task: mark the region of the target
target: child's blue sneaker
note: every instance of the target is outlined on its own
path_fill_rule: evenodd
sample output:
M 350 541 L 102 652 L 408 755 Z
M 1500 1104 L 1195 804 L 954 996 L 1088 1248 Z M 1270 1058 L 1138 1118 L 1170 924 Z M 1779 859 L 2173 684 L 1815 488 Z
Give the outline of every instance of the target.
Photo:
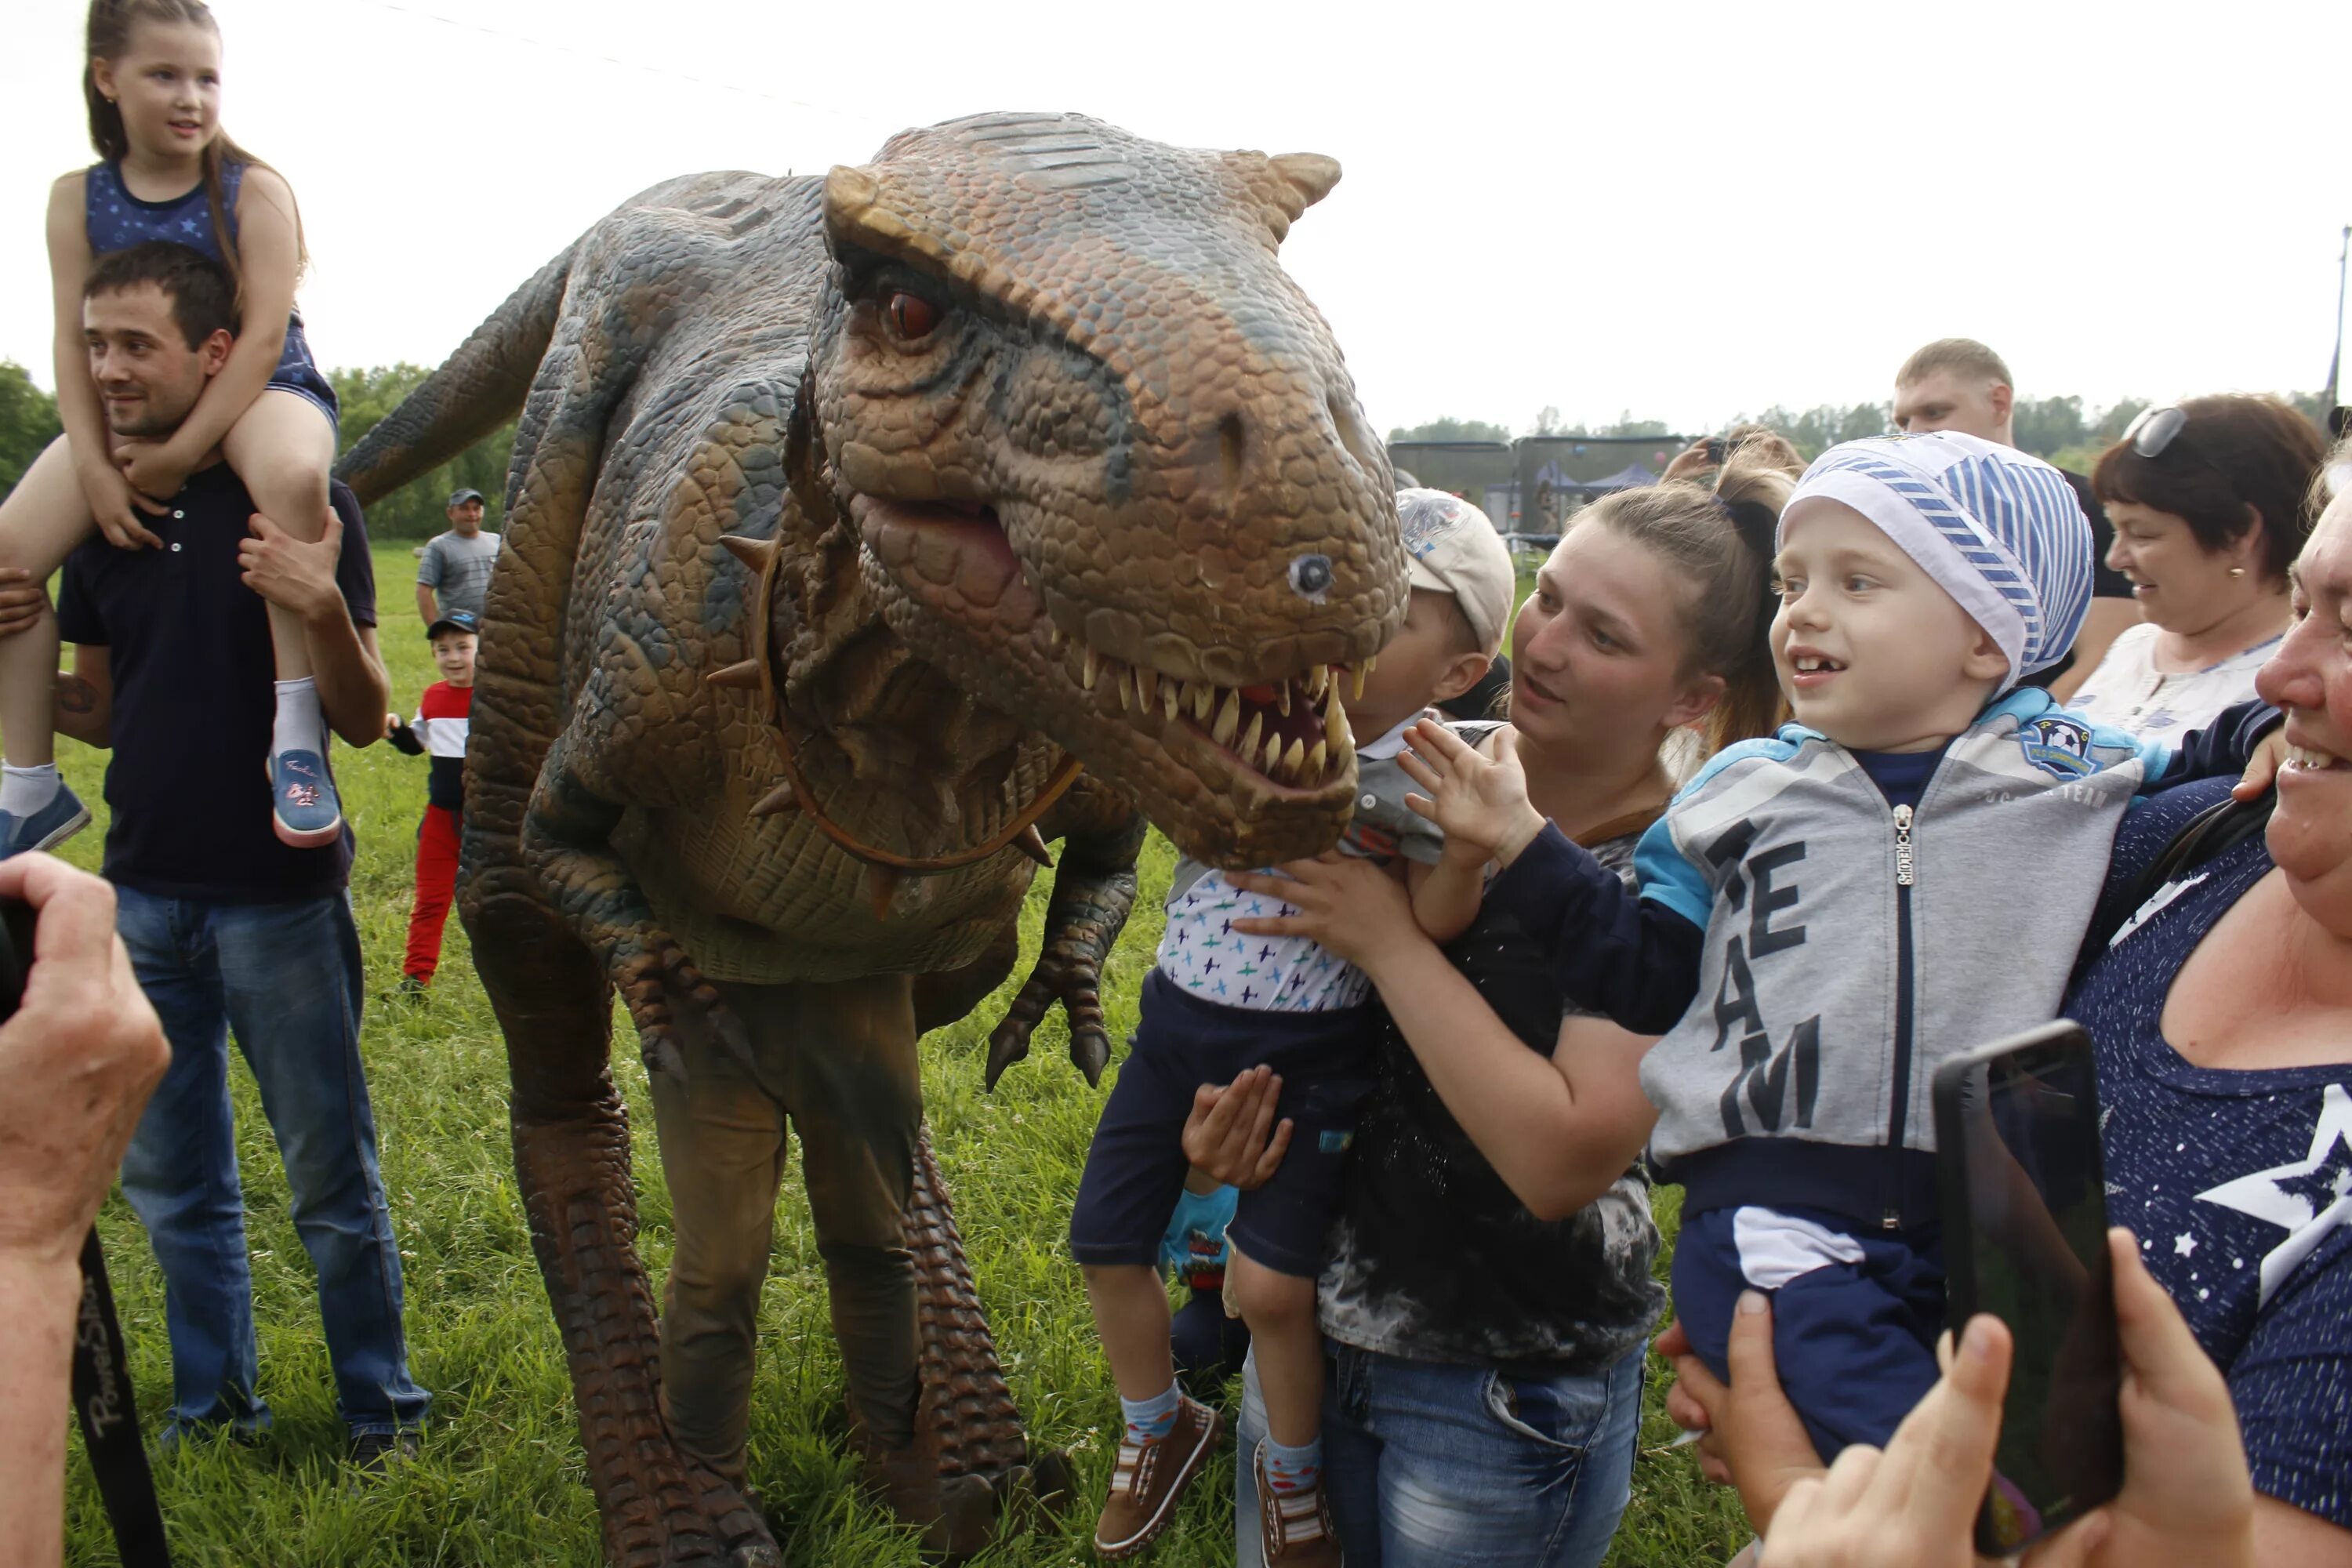
M 90 823 L 90 813 L 71 788 L 61 784 L 48 804 L 37 811 L 23 816 L 0 811 L 0 860 L 30 850 L 49 850 Z
M 336 789 L 320 754 L 308 750 L 291 750 L 276 754 L 271 760 L 270 772 L 275 828 L 279 840 L 295 848 L 313 848 L 336 841 L 341 833 L 341 820 Z

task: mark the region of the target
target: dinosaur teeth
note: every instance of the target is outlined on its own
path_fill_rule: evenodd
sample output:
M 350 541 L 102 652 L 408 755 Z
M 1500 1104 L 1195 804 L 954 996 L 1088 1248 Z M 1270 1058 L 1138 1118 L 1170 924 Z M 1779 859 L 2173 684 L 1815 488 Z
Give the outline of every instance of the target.
M 1182 700 L 1181 691 L 1182 683 L 1172 678 L 1160 684 L 1159 689 L 1161 706 L 1167 721 L 1173 722 L 1177 718 Z
M 1286 679 L 1276 687 L 1278 713 L 1286 717 L 1290 714 L 1292 703 L 1291 691 L 1291 682 Z
M 1157 673 L 1147 668 L 1138 668 L 1133 672 L 1139 708 L 1147 714 L 1156 705 L 1159 684 Z
M 1126 672 L 1115 669 L 1113 679 L 1118 694 L 1120 707 L 1123 711 L 1129 708 L 1134 699 L 1134 690 Z
M 1350 700 L 1359 700 L 1362 699 L 1365 679 L 1372 668 L 1370 660 L 1353 666 L 1351 671 L 1351 685 Z
M 1306 693 L 1310 701 L 1320 701 L 1330 681 L 1330 670 L 1328 665 L 1318 664 L 1307 671 L 1304 683 Z
M 1313 782 L 1320 782 L 1327 769 L 1328 751 L 1325 741 L 1318 740 L 1305 753 L 1306 777 Z
M 1353 752 L 1353 738 L 1344 710 L 1335 701 L 1326 715 L 1327 728 L 1330 735 L 1334 757 L 1343 758 Z
M 1205 723 L 1210 718 L 1217 689 L 1206 682 L 1188 682 L 1186 695 L 1196 721 Z
M 1302 777 L 1302 770 L 1307 755 L 1303 740 L 1294 737 L 1282 757 L 1279 765 L 1283 773 L 1294 779 Z
M 1282 776 L 1281 770 L 1284 754 L 1284 750 L 1280 735 L 1276 734 L 1266 738 L 1262 770 L 1271 777 L 1278 778 Z
M 1239 754 L 1246 760 L 1255 760 L 1257 752 L 1263 726 L 1263 716 L 1260 711 L 1253 710 L 1238 748 Z
M 1238 728 L 1240 709 L 1238 693 L 1227 691 L 1223 705 L 1218 709 L 1212 731 L 1213 738 L 1219 745 L 1225 745 L 1232 741 Z
M 1088 646 L 1083 650 L 1082 684 L 1085 689 L 1091 690 L 1095 688 L 1099 673 L 1100 657 L 1092 647 Z

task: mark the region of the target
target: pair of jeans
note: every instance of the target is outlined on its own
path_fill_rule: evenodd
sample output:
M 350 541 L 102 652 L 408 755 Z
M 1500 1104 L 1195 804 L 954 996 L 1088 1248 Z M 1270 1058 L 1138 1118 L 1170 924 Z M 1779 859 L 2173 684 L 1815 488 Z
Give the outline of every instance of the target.
M 277 904 L 231 904 L 166 899 L 120 887 L 118 925 L 140 985 L 159 1016 L 172 1047 L 172 1063 L 146 1108 L 122 1164 L 124 1195 L 147 1229 L 164 1279 L 175 1390 L 169 1436 L 228 1425 L 248 1432 L 267 1427 L 270 1415 L 259 1394 L 249 1262 L 227 1073 L 231 1033 L 253 1073 L 288 1175 L 291 1217 L 313 1265 L 340 1410 L 354 1435 L 389 1434 L 422 1424 L 430 1398 L 410 1377 L 402 1327 L 402 1273 L 378 1167 L 376 1136 L 358 1047 L 363 982 L 360 947 L 346 894 Z
M 1644 1350 L 1638 1346 L 1602 1372 L 1517 1378 L 1488 1367 L 1415 1362 L 1326 1341 L 1322 1480 L 1349 1568 L 1598 1568 L 1628 1503 L 1641 1413 Z M 1252 1457 L 1266 1425 L 1253 1364 L 1246 1369 L 1238 1437 L 1235 1511 L 1237 1568 L 1261 1568 L 1258 1508 Z

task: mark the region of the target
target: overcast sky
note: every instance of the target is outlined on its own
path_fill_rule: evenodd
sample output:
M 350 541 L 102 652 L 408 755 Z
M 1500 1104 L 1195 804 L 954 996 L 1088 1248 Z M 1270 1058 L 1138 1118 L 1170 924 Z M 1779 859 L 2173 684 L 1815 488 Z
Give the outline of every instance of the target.
M 214 0 L 226 38 L 225 123 L 295 185 L 315 260 L 300 302 L 325 363 L 436 363 L 545 258 L 633 192 L 670 174 L 719 166 L 807 173 L 867 159 L 894 130 L 982 110 L 1079 110 L 1174 143 L 1330 153 L 1347 176 L 1286 241 L 1286 262 L 1331 321 L 1379 428 L 1453 414 L 1526 426 L 1546 404 L 1596 423 L 1628 410 L 1694 431 L 1764 406 L 1878 398 L 1907 350 L 1940 334 L 1979 335 L 2008 356 L 2025 395 L 2079 393 L 2087 399 L 2319 386 L 2335 331 L 2339 235 L 2352 206 L 2352 3 L 2128 4 L 1494 5 L 1448 0 L 1398 11 L 1360 4 L 781 4 L 752 0 Z M 81 4 L 14 0 L 0 31 L 0 352 L 51 384 L 49 299 L 40 223 L 49 180 L 89 160 L 79 96 Z

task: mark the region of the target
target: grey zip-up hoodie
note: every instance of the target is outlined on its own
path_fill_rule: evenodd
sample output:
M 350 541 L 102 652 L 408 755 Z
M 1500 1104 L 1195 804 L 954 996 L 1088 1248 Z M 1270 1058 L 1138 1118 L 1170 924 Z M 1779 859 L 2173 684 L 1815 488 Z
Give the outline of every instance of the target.
M 1582 876 L 1573 847 L 1551 829 L 1520 856 L 1488 892 L 1562 953 L 1569 993 L 1633 1029 L 1667 1030 L 1642 1062 L 1643 1090 L 1661 1112 L 1651 1147 L 1662 1179 L 1684 1183 L 1690 1212 L 1737 1202 L 1826 1208 L 1886 1226 L 1916 1224 L 1935 1216 L 1930 1080 L 1946 1058 L 2054 1017 L 2126 806 L 2169 762 L 2168 748 L 2089 724 L 2029 688 L 1996 702 L 1950 744 L 1915 808 L 1891 806 L 1857 759 L 1817 731 L 1793 725 L 1712 758 L 1643 839 L 1635 857 L 1646 925 L 1699 930 L 1696 994 L 1676 1021 L 1633 1016 L 1584 988 L 1610 986 L 1636 960 L 1628 929 L 1606 908 L 1613 890 Z

